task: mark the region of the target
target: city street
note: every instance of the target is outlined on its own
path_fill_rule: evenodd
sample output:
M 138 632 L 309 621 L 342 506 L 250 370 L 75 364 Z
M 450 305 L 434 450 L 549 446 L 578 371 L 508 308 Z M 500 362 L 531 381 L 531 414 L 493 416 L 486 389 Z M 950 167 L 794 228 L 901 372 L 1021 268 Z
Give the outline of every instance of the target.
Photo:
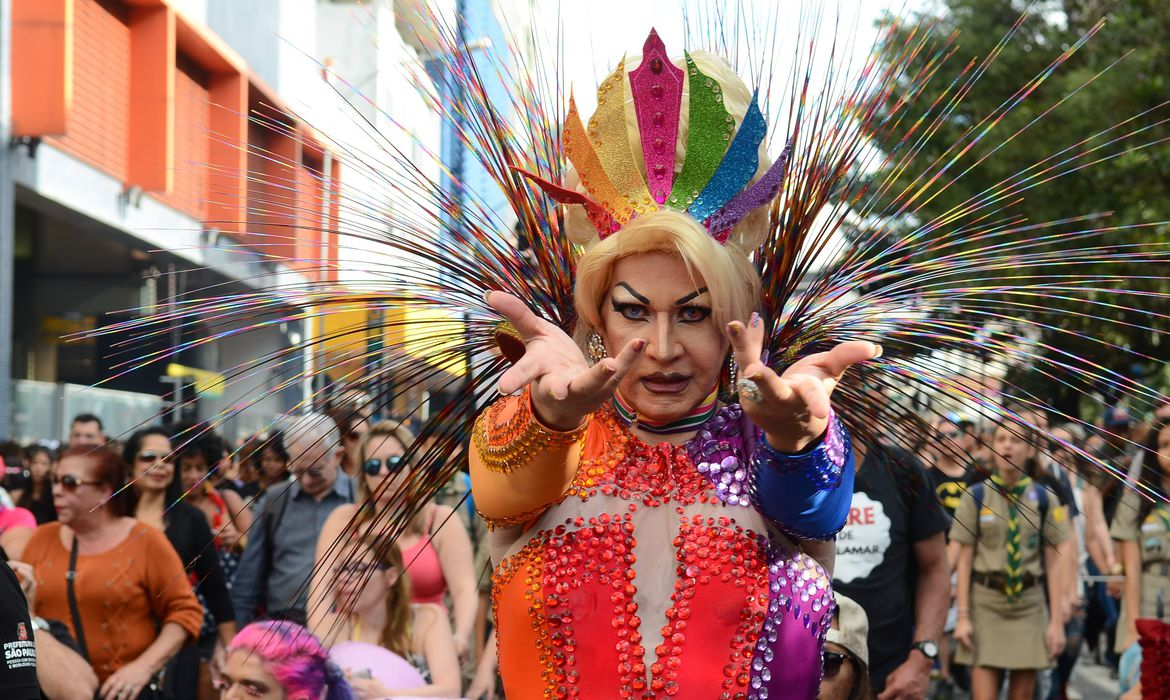
M 1065 629 L 1140 643 L 1155 666 L 1170 570 L 1170 102 L 1166 100 L 1170 0 L 0 0 L 0 632 L 2 700 L 205 700 L 241 698 L 534 697 L 849 700 L 933 695 L 946 660 L 973 666 L 982 694 L 993 695 L 994 669 L 1014 668 L 1017 694 L 1046 669 Z M 1067 698 L 1117 700 L 1119 682 L 1083 654 Z
M 1082 656 L 1074 670 L 1072 689 L 1079 693 L 1082 700 L 1115 700 L 1118 695 L 1116 691 L 1118 681 L 1110 678 L 1108 668 L 1092 663 L 1085 663 L 1085 656 Z

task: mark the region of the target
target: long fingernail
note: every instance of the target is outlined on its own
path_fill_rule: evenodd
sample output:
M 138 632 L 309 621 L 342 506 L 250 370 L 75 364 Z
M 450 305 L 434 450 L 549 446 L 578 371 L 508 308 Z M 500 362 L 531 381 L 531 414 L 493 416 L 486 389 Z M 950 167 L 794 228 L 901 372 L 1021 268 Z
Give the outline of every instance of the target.
M 602 363 L 602 370 L 608 374 L 612 374 L 616 371 L 616 367 L 613 366 L 607 363 Z
M 884 349 L 880 344 L 876 344 L 876 352 L 873 359 L 879 358 L 883 355 Z
M 564 396 L 559 396 L 555 391 L 555 390 L 550 389 L 550 391 L 549 392 L 552 398 L 559 401 L 564 399 Z
M 758 312 L 753 312 L 751 316 L 750 325 L 754 328 L 760 326 L 761 318 Z
M 738 323 L 733 322 L 727 325 L 727 330 L 730 336 L 734 338 L 739 338 L 741 332 L 740 327 Z
M 485 303 L 488 303 L 490 294 L 491 294 L 493 290 L 485 290 L 483 294 L 483 299 Z
M 634 351 L 639 353 L 643 351 L 647 345 L 647 341 L 643 339 L 637 339 L 634 344 Z

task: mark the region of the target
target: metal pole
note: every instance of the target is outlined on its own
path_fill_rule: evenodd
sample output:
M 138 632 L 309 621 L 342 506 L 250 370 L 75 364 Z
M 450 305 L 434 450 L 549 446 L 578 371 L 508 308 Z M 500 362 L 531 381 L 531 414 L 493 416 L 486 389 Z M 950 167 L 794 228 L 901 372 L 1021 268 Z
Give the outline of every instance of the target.
M 10 142 L 11 128 L 11 0 L 0 0 L 0 436 L 12 437 L 13 371 L 12 349 L 13 345 L 14 273 L 14 193 Z

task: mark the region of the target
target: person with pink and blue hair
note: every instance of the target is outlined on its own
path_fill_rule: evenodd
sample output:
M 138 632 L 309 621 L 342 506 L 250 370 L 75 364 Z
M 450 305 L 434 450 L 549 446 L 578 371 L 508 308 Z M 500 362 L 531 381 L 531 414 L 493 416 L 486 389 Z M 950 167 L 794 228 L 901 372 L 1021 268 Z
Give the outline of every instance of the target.
M 269 700 L 354 700 L 356 696 L 340 668 L 330 660 L 329 653 L 314 635 L 304 627 L 293 622 L 281 620 L 256 622 L 246 626 L 234 638 L 229 646 L 225 670 L 215 684 L 222 698 L 261 698 Z

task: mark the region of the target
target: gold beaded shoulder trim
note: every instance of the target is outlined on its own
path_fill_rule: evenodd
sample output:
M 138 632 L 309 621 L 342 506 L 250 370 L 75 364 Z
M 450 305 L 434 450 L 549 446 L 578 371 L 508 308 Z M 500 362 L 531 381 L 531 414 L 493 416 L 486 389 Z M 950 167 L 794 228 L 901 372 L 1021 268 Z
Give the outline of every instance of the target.
M 519 404 L 513 416 L 505 422 L 500 418 L 510 402 L 506 400 L 496 401 L 477 418 L 473 431 L 473 440 L 484 466 L 490 471 L 496 473 L 509 473 L 530 463 L 533 458 L 544 451 L 568 447 L 581 441 L 589 423 L 589 418 L 577 429 L 567 432 L 555 431 L 540 424 L 532 409 L 530 389 L 526 388 L 519 398 Z
M 478 515 L 483 519 L 486 526 L 489 531 L 493 531 L 498 529 L 527 524 L 537 518 L 552 505 L 551 504 L 538 507 L 526 512 L 510 516 L 496 517 L 489 516 L 477 510 Z

